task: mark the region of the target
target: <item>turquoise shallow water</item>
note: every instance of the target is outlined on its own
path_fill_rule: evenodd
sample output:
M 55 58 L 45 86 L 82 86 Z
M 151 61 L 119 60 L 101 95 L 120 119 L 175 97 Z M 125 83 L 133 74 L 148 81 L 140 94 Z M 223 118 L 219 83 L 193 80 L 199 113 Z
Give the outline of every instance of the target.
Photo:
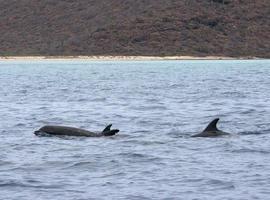
M 66 61 L 12 61 L 0 62 L 0 150 L 0 199 L 6 200 L 51 199 L 59 200 L 108 199 L 257 199 L 268 199 L 270 182 L 270 94 L 269 90 L 270 80 L 270 60 L 259 61 L 188 61 L 114 62 Z M 102 138 L 38 137 L 32 133 L 37 129 L 46 124 L 68 125 L 93 130 L 101 130 L 109 123 L 122 131 L 114 137 Z M 232 133 L 230 137 L 214 138 L 189 138 L 190 135 L 200 132 L 214 117 L 220 117 L 219 129 Z

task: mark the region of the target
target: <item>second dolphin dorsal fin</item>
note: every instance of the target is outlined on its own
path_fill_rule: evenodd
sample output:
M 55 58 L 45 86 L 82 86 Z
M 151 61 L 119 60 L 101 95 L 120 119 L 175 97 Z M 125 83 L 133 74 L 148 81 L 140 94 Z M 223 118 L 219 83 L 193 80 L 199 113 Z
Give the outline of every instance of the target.
M 102 132 L 105 132 L 110 131 L 110 127 L 111 129 L 112 124 L 108 125 Z
M 215 119 L 208 124 L 208 125 L 203 132 L 210 131 L 217 131 L 218 130 L 216 126 L 218 121 L 219 121 L 219 118 L 217 118 Z

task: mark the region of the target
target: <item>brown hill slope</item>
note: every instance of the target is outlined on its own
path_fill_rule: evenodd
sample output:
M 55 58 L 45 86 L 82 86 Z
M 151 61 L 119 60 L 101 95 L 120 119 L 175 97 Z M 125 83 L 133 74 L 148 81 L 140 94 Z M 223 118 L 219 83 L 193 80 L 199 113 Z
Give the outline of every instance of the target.
M 270 58 L 270 0 L 264 0 L 7 0 L 0 0 L 0 55 L 159 55 L 182 55 L 205 56 L 209 55 L 228 56 L 253 56 Z

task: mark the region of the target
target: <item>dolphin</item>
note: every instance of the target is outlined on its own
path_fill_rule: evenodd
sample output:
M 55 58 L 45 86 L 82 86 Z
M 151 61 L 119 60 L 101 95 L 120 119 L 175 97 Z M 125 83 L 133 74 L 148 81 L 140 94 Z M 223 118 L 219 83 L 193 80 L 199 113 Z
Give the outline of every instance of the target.
M 119 132 L 119 130 L 117 129 L 111 129 L 112 124 L 109 124 L 104 130 L 100 132 L 93 132 L 86 130 L 72 127 L 64 126 L 44 126 L 42 127 L 38 130 L 33 133 L 36 135 L 41 136 L 45 134 L 45 135 L 49 135 L 68 136 L 72 136 L 91 137 L 97 137 L 108 136 L 112 136 Z
M 195 135 L 190 136 L 193 137 L 214 137 L 226 135 L 229 135 L 229 133 L 224 132 L 220 130 L 216 127 L 217 123 L 219 120 L 219 118 L 217 118 L 215 119 L 209 123 L 207 127 L 200 133 Z

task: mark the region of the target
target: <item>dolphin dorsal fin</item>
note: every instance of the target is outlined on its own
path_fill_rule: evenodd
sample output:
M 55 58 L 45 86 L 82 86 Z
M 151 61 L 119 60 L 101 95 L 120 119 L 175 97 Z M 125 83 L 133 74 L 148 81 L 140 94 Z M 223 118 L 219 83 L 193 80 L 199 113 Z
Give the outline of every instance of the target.
M 108 125 L 102 132 L 105 132 L 110 131 L 110 127 L 111 129 L 112 124 Z
M 216 126 L 218 121 L 219 121 L 219 118 L 217 118 L 215 119 L 208 124 L 208 125 L 203 132 L 210 131 L 217 131 L 218 130 Z

